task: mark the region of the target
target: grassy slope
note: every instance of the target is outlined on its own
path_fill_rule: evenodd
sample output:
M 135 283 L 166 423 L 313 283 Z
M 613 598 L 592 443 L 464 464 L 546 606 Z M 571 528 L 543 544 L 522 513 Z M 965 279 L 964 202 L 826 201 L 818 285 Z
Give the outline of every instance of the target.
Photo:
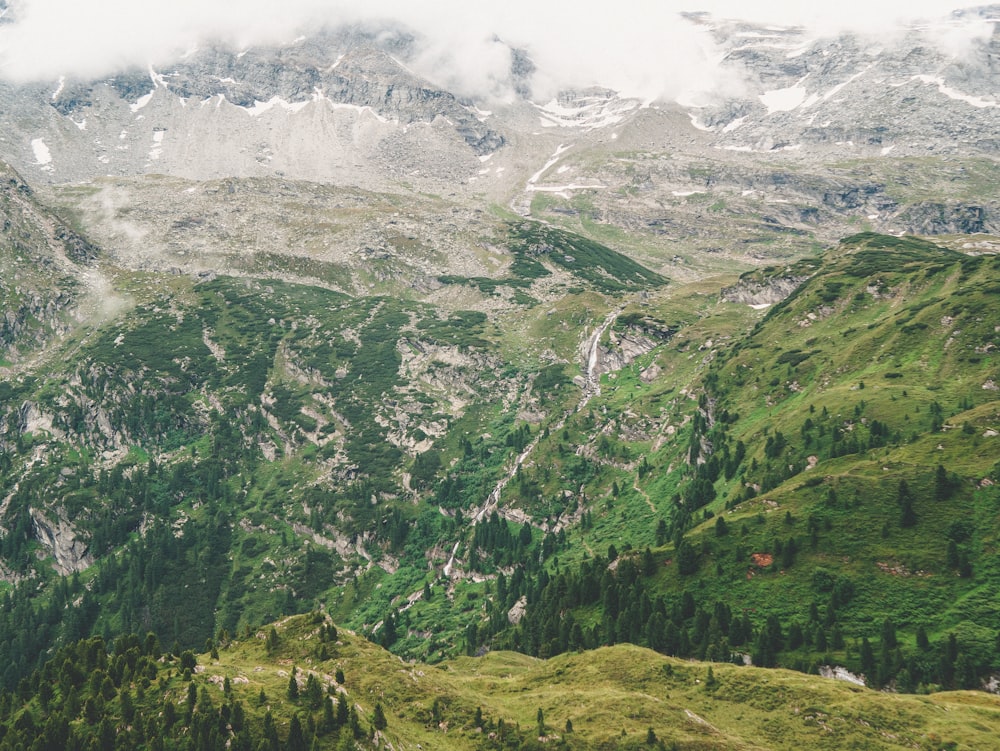
M 283 738 L 292 712 L 308 713 L 304 700 L 293 702 L 286 697 L 290 670 L 296 666 L 303 684 L 310 670 L 329 686 L 339 668 L 346 676 L 342 686 L 366 723 L 379 701 L 389 721 L 383 739 L 397 749 L 469 749 L 494 747 L 488 736 L 501 718 L 508 728 L 519 725 L 525 742 L 537 735 L 537 710 L 542 709 L 549 742 L 564 739 L 572 749 L 643 748 L 650 727 L 659 739 L 683 749 L 989 748 L 1000 731 L 1000 699 L 977 693 L 957 692 L 918 697 L 881 694 L 844 683 L 788 672 L 712 664 L 715 686 L 708 682 L 707 664 L 681 661 L 628 645 L 563 656 L 544 661 L 504 652 L 448 661 L 435 667 L 404 663 L 384 650 L 342 630 L 337 645 L 328 645 L 328 660 L 318 660 L 318 627 L 312 616 L 300 616 L 277 623 L 278 648 L 269 656 L 264 649 L 264 631 L 222 649 L 217 660 L 201 655 L 194 681 L 208 686 L 211 698 L 220 702 L 223 677 L 231 678 L 234 696 L 244 702 L 252 722 L 261 722 L 264 710 L 257 700 L 262 689 Z M 182 703 L 188 687 L 176 673 L 146 692 L 154 709 L 165 696 Z M 484 733 L 472 726 L 476 707 L 483 709 Z M 567 719 L 572 722 L 572 733 L 565 732 Z M 439 720 L 431 720 L 437 703 Z M 171 675 L 169 664 L 160 674 Z
M 855 600 L 837 614 L 848 638 L 877 637 L 883 619 L 891 618 L 911 645 L 915 630 L 922 625 L 934 640 L 956 629 L 969 646 L 994 640 L 998 625 L 994 605 L 1000 585 L 995 546 L 1000 532 L 996 488 L 986 483 L 996 472 L 1000 407 L 990 383 L 1000 379 L 995 321 L 998 262 L 990 257 L 972 258 L 917 240 L 860 235 L 835 248 L 800 290 L 753 325 L 749 308 L 690 293 L 648 305 L 644 311 L 670 323 L 677 330 L 672 339 L 603 383 L 603 394 L 590 403 L 590 414 L 569 419 L 567 433 L 540 442 L 529 479 L 558 475 L 544 468 L 568 466 L 557 444 L 597 447 L 594 437 L 604 432 L 610 449 L 587 454 L 595 471 L 582 493 L 595 517 L 592 529 L 570 527 L 563 562 L 606 550 L 608 544 L 652 547 L 662 561 L 673 558 L 673 546 L 654 547 L 657 519 L 670 519 L 693 471 L 686 458 L 698 394 L 708 395 L 716 428 L 703 430 L 708 450 L 720 454 L 742 440 L 748 453 L 731 478 L 716 480 L 717 500 L 697 512 L 687 536 L 701 553 L 699 570 L 694 576 L 679 576 L 675 567 L 662 567 L 653 580 L 654 590 L 675 595 L 686 589 L 751 611 L 756 622 L 771 613 L 805 624 L 811 602 L 823 609 L 830 594 L 819 568 L 854 584 Z M 852 652 L 786 654 L 785 663 L 807 665 L 827 657 L 856 666 L 856 643 Z M 901 480 L 910 487 L 917 523 L 904 528 L 897 496 Z M 971 562 L 972 575 L 964 577 L 946 555 L 950 539 Z M 794 536 L 799 550 L 789 567 L 783 566 L 777 547 Z M 939 464 L 947 470 L 950 488 L 945 499 L 936 499 L 935 470 Z M 780 431 L 789 445 L 769 460 L 766 441 Z M 535 510 L 545 506 L 511 488 L 508 501 Z M 749 558 L 755 552 L 775 554 L 775 568 L 756 568 Z M 653 362 L 663 370 L 650 384 L 637 376 Z M 714 515 L 724 515 L 731 534 L 716 536 Z M 882 440 L 868 448 L 875 420 L 884 427 Z M 563 486 L 551 481 L 544 489 L 555 493 Z M 616 499 L 608 491 L 614 481 L 621 493 Z M 652 468 L 643 476 L 640 460 Z M 761 489 L 752 499 L 749 484 Z
M 716 539 L 713 518 L 689 534 L 710 550 L 696 582 L 705 594 L 785 616 L 802 615 L 809 602 L 821 596 L 811 582 L 816 566 L 853 578 L 860 593 L 849 618 L 858 634 L 873 631 L 886 615 L 911 630 L 922 624 L 930 631 L 944 630 L 968 619 L 995 630 L 992 608 L 983 605 L 994 598 L 1000 581 L 995 555 L 999 525 L 994 488 L 978 486 L 994 470 L 998 448 L 990 432 L 1000 424 L 1000 409 L 993 391 L 982 388 L 998 375 L 993 310 L 997 263 L 992 259 L 971 259 L 917 242 L 886 248 L 884 238 L 858 237 L 791 299 L 776 307 L 732 356 L 716 364 L 715 407 L 740 415 L 728 430 L 730 440 L 743 440 L 749 448 L 746 462 L 765 464 L 764 438 L 781 431 L 791 444 L 774 464 L 794 464 L 793 477 L 747 501 L 745 484 L 760 481 L 764 473 L 743 467 L 732 482 L 719 481 L 720 497 L 709 509 L 724 515 L 735 535 Z M 823 411 L 828 412 L 827 429 L 864 437 L 874 419 L 883 423 L 894 436 L 882 447 L 831 458 L 829 439 L 801 429 L 807 417 L 819 424 Z M 973 559 L 974 577 L 962 580 L 944 563 L 949 525 L 970 521 L 971 534 L 964 543 Z M 801 550 L 791 570 L 778 572 L 756 571 L 747 558 L 748 552 L 774 552 L 775 542 L 796 535 Z M 902 479 L 913 489 L 917 524 L 902 528 L 897 492 Z M 934 500 L 933 473 L 939 463 L 951 473 L 955 488 L 946 501 Z M 666 588 L 694 585 L 668 571 L 660 575 Z M 933 404 L 941 405 L 942 430 L 931 432 Z M 809 519 L 819 528 L 815 546 L 810 545 Z M 797 366 L 788 353 L 808 354 Z M 808 456 L 819 459 L 814 468 L 806 469 Z

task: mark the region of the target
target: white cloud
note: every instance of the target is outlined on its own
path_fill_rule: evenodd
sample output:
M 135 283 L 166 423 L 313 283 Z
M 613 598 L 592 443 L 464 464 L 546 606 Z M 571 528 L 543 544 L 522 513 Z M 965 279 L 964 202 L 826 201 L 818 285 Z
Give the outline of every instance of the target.
M 713 45 L 705 29 L 680 18 L 680 11 L 704 10 L 722 17 L 751 19 L 767 23 L 806 25 L 818 33 L 846 29 L 877 33 L 902 20 L 945 15 L 953 4 L 939 0 L 873 3 L 869 0 L 844 0 L 812 6 L 786 0 L 706 0 L 698 5 L 674 0 L 620 0 L 598 3 L 563 0 L 514 0 L 486 5 L 466 0 L 368 0 L 362 10 L 357 2 L 321 0 L 173 0 L 169 2 L 142 0 L 15 0 L 11 3 L 15 23 L 0 25 L 0 75 L 13 80 L 55 80 L 59 76 L 98 77 L 130 65 L 165 62 L 211 38 L 239 47 L 286 41 L 322 23 L 378 22 L 391 19 L 414 30 L 421 40 L 420 54 L 409 63 L 420 73 L 459 92 L 484 96 L 504 96 L 509 62 L 507 49 L 495 39 L 527 49 L 539 68 L 534 84 L 537 98 L 543 98 L 559 87 L 600 84 L 640 97 L 675 96 L 683 91 L 712 89 L 720 84 Z M 968 32 L 957 30 L 942 42 L 959 49 L 971 42 Z

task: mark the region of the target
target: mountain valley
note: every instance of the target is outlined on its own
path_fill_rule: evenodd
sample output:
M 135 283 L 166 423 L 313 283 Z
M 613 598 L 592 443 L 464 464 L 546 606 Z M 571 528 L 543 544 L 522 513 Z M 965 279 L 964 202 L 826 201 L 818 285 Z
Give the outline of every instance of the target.
M 507 100 L 452 92 L 422 75 L 420 38 L 402 27 L 325 27 L 278 46 L 204 45 L 184 56 L 95 77 L 0 84 L 0 751 L 34 748 L 584 748 L 989 748 L 1000 731 L 1000 360 L 1000 164 L 996 134 L 1000 6 L 983 6 L 879 40 L 691 15 L 683 19 L 713 38 L 725 87 L 647 100 L 596 86 L 565 89 L 548 102 L 535 101 L 531 54 L 511 45 Z M 959 56 L 935 40 L 970 24 L 983 29 Z

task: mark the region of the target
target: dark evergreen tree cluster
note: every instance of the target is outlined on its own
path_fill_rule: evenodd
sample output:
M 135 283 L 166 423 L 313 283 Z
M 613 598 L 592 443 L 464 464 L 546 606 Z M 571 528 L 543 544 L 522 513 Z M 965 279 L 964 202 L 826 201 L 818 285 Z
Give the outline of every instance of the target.
M 269 708 L 261 715 L 234 697 L 231 684 L 225 682 L 220 700 L 217 691 L 191 679 L 194 656 L 189 652 L 162 655 L 158 638 L 151 633 L 142 639 L 133 635 L 117 638 L 111 651 L 100 636 L 79 641 L 57 650 L 51 659 L 18 683 L 16 690 L 0 692 L 0 751 L 215 751 L 226 748 L 236 751 L 308 751 L 319 746 L 355 748 L 355 742 L 371 736 L 346 693 L 331 697 L 311 672 L 301 693 L 289 691 L 290 712 L 287 732 Z M 371 729 L 383 730 L 389 723 L 380 705 L 376 706 Z M 170 685 L 181 675 L 181 696 Z

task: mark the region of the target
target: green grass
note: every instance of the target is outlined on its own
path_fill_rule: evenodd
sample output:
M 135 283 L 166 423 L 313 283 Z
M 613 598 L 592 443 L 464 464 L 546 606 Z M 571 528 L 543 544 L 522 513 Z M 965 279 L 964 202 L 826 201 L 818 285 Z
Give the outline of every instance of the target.
M 303 699 L 288 699 L 289 673 L 294 666 L 303 678 L 311 672 L 351 698 L 366 726 L 378 700 L 388 720 L 382 739 L 396 748 L 480 749 L 500 721 L 529 749 L 538 742 L 538 715 L 541 710 L 547 744 L 563 741 L 579 749 L 644 748 L 650 728 L 658 740 L 677 749 L 730 748 L 735 749 L 988 748 L 1000 731 L 1000 699 L 982 694 L 959 692 L 919 696 L 887 695 L 830 680 L 783 671 L 679 661 L 626 645 L 542 661 L 502 651 L 479 658 L 461 658 L 430 667 L 403 663 L 379 648 L 341 629 L 337 643 L 324 644 L 325 660 L 319 653 L 318 623 L 312 616 L 301 616 L 276 623 L 278 639 L 274 652 L 267 655 L 264 644 L 267 628 L 241 637 L 219 650 L 218 660 L 201 654 L 193 680 L 197 687 L 206 686 L 213 704 L 225 700 L 219 685 L 228 676 L 234 699 L 242 702 L 252 727 L 260 727 L 265 709 L 257 700 L 263 690 L 282 739 L 293 714 L 318 716 Z M 155 711 L 163 699 L 181 700 L 188 688 L 169 661 L 158 669 L 162 677 L 146 690 L 146 707 Z M 478 707 L 484 720 L 482 729 L 472 723 Z M 333 747 L 334 739 L 320 739 L 320 748 Z M 337 670 L 344 672 L 343 685 L 333 681 Z

